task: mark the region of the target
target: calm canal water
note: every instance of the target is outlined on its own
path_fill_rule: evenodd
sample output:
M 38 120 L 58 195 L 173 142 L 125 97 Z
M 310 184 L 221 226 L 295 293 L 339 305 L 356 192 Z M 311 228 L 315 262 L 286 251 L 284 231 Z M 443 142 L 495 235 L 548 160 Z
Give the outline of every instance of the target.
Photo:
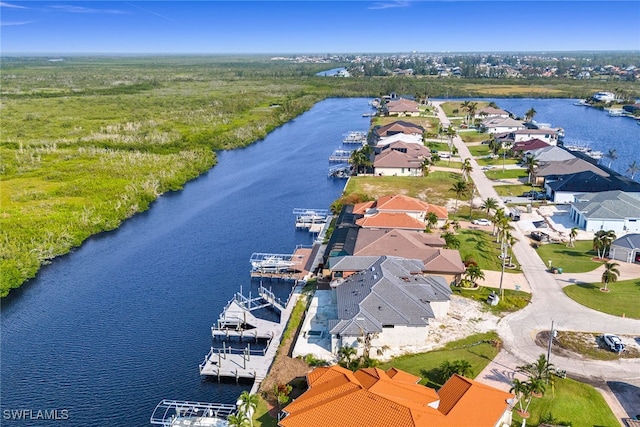
M 368 110 L 367 99 L 328 99 L 248 148 L 219 153 L 219 163 L 211 171 L 186 185 L 183 191 L 164 195 L 149 210 L 127 221 L 120 229 L 89 239 L 81 248 L 43 268 L 36 279 L 2 301 L 1 326 L 1 409 L 68 410 L 68 421 L 9 421 L 1 414 L 0 425 L 146 426 L 153 409 L 162 398 L 211 402 L 232 402 L 248 386 L 202 381 L 197 368 L 211 345 L 210 328 L 227 301 L 243 286 L 249 285 L 250 256 L 254 252 L 291 253 L 297 244 L 312 244 L 310 234 L 295 230 L 293 208 L 327 208 L 340 195 L 346 181 L 327 179 L 328 157 L 349 130 L 367 130 L 370 121 L 361 114 Z
M 587 146 L 595 150 L 602 151 L 605 155 L 611 148 L 616 150 L 618 158 L 611 163 L 611 168 L 624 175 L 631 176 L 625 172 L 634 160 L 640 163 L 640 127 L 633 118 L 621 117 L 614 117 L 608 116 L 607 112 L 593 108 L 573 105 L 578 100 L 572 99 L 525 99 L 476 99 L 483 101 L 493 101 L 500 107 L 522 118 L 528 110 L 533 107 L 537 112 L 534 118 L 537 122 L 550 124 L 555 127 L 562 127 L 565 131 L 564 144 Z M 605 166 L 609 165 L 608 158 L 603 158 L 600 162 Z M 636 173 L 635 180 L 640 180 L 640 173 Z

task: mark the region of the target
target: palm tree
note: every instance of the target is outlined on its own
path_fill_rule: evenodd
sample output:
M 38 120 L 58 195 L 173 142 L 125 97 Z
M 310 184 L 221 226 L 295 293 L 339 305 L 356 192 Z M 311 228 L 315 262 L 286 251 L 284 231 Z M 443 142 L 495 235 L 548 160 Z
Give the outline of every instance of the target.
M 453 186 L 449 189 L 457 194 L 456 195 L 456 199 L 454 211 L 455 212 L 457 213 L 457 207 L 458 201 L 462 195 L 464 195 L 468 190 L 468 186 L 467 182 L 460 180 L 456 182 L 455 182 Z
M 461 227 L 459 221 L 455 220 L 452 223 L 452 227 L 455 232 L 458 232 Z
M 445 133 L 447 133 L 446 134 L 448 138 L 448 143 L 450 147 L 452 144 L 453 139 L 456 135 L 457 133 L 455 129 L 452 125 L 449 125 Z
M 441 237 L 445 240 L 445 246 L 443 246 L 447 249 L 459 249 L 460 245 L 460 241 L 456 236 L 456 235 L 449 231 L 445 231 L 442 235 Z
M 357 356 L 357 351 L 354 347 L 348 346 L 341 346 L 338 352 L 339 360 L 339 365 L 347 369 L 351 369 L 353 363 L 352 359 Z
M 636 173 L 640 171 L 640 166 L 637 161 L 634 160 L 629 166 L 627 170 L 626 169 L 626 173 L 628 173 L 631 175 L 631 179 L 633 180 Z
M 593 243 L 592 247 L 597 253 L 597 255 L 598 259 L 602 259 L 602 258 L 604 254 L 604 242 L 603 237 L 605 232 L 601 230 L 596 233 L 595 234 L 592 243 Z M 601 252 L 602 250 L 602 254 L 601 256 Z
M 243 412 L 249 420 L 250 426 L 253 427 L 253 414 L 254 414 L 259 402 L 259 398 L 257 394 L 251 394 L 246 390 L 241 393 L 239 397 L 240 403 L 239 410 Z
M 422 172 L 423 172 L 423 176 L 428 176 L 430 172 L 430 168 L 432 164 L 432 162 L 431 158 L 425 157 L 427 158 L 424 158 L 421 164 Z
M 537 159 L 532 155 L 527 155 L 523 160 L 523 164 L 526 168 L 528 172 L 529 176 L 529 183 L 533 182 L 532 181 L 533 173 L 535 169 L 538 165 L 539 163 Z
M 616 238 L 616 233 L 612 230 L 608 230 L 602 235 L 603 247 L 603 254 L 602 252 L 603 257 L 608 255 L 611 245 Z
M 470 192 L 469 190 L 470 195 L 469 202 L 470 211 L 469 218 L 470 222 L 472 220 L 473 202 L 473 196 L 474 198 L 476 188 L 474 184 L 470 182 L 469 186 Z
M 473 170 L 473 168 L 470 162 L 470 158 L 466 158 L 468 159 L 465 159 L 461 167 L 461 168 L 465 181 L 467 181 L 470 174 Z
M 473 287 L 477 287 L 477 283 L 476 283 L 478 279 L 484 279 L 485 277 L 484 272 L 477 265 L 473 264 L 470 264 L 466 269 L 464 275 L 466 279 L 470 281 L 473 285 Z
M 618 268 L 619 264 L 615 262 L 605 262 L 605 270 L 602 274 L 601 281 L 604 285 L 603 291 L 608 292 L 608 283 L 616 283 L 617 279 L 620 274 L 620 272 Z
M 607 153 L 603 156 L 605 157 L 608 159 L 609 159 L 608 167 L 610 167 L 612 162 L 618 159 L 617 150 L 615 149 L 609 149 Z
M 537 113 L 535 109 L 532 106 L 525 114 L 525 120 L 527 121 L 531 121 L 536 114 Z
M 467 108 L 467 111 L 469 115 L 469 125 L 473 124 L 475 118 L 475 114 L 477 110 L 478 104 L 477 102 L 470 102 Z
M 461 103 L 461 110 L 467 112 L 467 116 L 465 118 L 465 123 L 468 123 L 468 112 L 469 106 L 471 103 L 471 101 L 467 100 L 466 100 Z
M 578 229 L 577 227 L 573 227 L 570 232 L 569 237 L 569 242 L 567 245 L 567 247 L 574 247 L 574 241 L 578 234 Z
M 497 224 L 501 222 L 502 219 L 506 217 L 505 212 L 503 208 L 497 208 L 494 212 L 494 213 L 491 219 L 493 223 L 492 235 L 496 235 L 496 228 Z
M 528 376 L 530 380 L 542 380 L 546 382 L 551 378 L 551 374 L 555 365 L 549 363 L 549 361 L 545 355 L 541 354 L 535 362 L 525 365 L 516 367 L 516 371 L 524 374 Z
M 529 415 L 528 410 L 531 401 L 532 389 L 531 385 L 529 382 L 518 380 L 520 379 L 514 378 L 510 392 L 515 394 L 518 401 L 518 411 L 519 415 L 523 417 L 523 426 L 524 426 Z
M 437 215 L 433 212 L 429 212 L 426 216 L 426 218 L 427 226 L 425 231 L 429 233 L 430 233 L 433 227 L 437 224 L 438 220 L 438 219 Z
M 456 146 L 452 145 L 450 148 L 450 154 L 448 162 L 448 166 L 450 166 L 451 160 L 451 158 L 457 155 L 458 154 L 458 150 Z
M 238 413 L 234 415 L 235 414 L 230 415 L 227 417 L 227 421 L 229 426 L 238 427 L 247 427 L 249 424 L 249 420 L 245 413 L 239 412 Z
M 486 215 L 487 219 L 489 218 L 489 214 L 492 209 L 494 210 L 498 208 L 498 201 L 495 199 L 490 197 L 485 200 L 484 200 L 482 206 L 481 204 L 481 209 L 486 210 Z
M 441 159 L 439 154 L 437 153 L 433 153 L 431 157 L 431 161 L 433 165 L 434 164 L 440 161 Z

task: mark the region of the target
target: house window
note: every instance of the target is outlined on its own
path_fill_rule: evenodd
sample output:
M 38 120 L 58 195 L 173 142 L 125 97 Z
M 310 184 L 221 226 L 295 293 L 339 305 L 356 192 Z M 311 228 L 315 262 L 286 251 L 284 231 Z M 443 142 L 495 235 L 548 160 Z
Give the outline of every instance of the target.
M 384 325 L 383 323 L 382 328 L 394 328 L 394 325 L 392 324 Z

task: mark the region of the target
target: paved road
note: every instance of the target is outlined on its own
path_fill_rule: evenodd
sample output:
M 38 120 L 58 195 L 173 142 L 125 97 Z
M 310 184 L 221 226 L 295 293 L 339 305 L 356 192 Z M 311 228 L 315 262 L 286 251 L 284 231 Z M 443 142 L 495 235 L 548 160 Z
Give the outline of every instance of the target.
M 640 320 L 627 319 L 609 315 L 586 308 L 567 297 L 562 290 L 563 283 L 559 283 L 555 275 L 548 273 L 545 265 L 517 226 L 512 233 L 519 240 L 514 246 L 513 251 L 521 266 L 532 293 L 532 302 L 525 309 L 504 317 L 498 324 L 498 331 L 504 342 L 504 347 L 513 357 L 514 363 L 522 364 L 531 362 L 546 351 L 535 344 L 534 340 L 537 332 L 550 329 L 553 320 L 556 329 L 568 331 L 608 332 L 624 335 L 640 335 Z M 619 381 L 640 384 L 640 360 L 595 361 L 589 360 L 579 360 L 553 355 L 552 362 L 555 366 L 566 370 L 570 375 L 593 380 Z M 504 202 L 497 194 L 490 181 L 484 174 L 460 137 L 455 137 L 453 141 L 457 148 L 462 159 L 469 158 L 473 168 L 471 175 L 481 198 L 492 197 L 499 201 L 499 206 L 504 207 Z M 438 107 L 438 116 L 445 127 L 451 122 Z M 571 277 L 563 274 L 562 281 Z

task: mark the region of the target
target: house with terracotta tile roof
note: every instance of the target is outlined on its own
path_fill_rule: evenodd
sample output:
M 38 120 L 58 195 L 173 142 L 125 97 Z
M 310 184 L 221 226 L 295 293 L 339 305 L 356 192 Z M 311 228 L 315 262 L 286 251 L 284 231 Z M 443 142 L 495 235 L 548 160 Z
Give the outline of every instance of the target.
M 383 111 L 386 115 L 402 117 L 403 116 L 410 116 L 415 117 L 420 115 L 419 104 L 415 101 L 407 99 L 402 98 L 395 100 L 390 100 L 385 103 L 383 107 Z
M 523 141 L 519 141 L 512 145 L 511 149 L 514 153 L 519 154 L 532 150 L 536 150 L 542 148 L 551 146 L 549 144 L 537 138 L 532 138 L 534 139 L 530 139 Z
M 443 276 L 448 283 L 459 282 L 465 270 L 460 254 L 458 250 L 442 248 L 445 244 L 444 239 L 436 235 L 422 232 L 393 229 L 389 230 L 383 229 L 362 229 L 358 234 L 353 255 L 364 256 L 387 255 L 422 260 L 424 264 L 423 273 Z
M 356 220 L 356 224 L 362 228 L 389 229 L 396 229 L 420 231 L 424 231 L 425 227 L 425 222 L 417 219 L 409 214 L 401 212 L 377 212 L 371 215 L 366 215 L 362 218 Z
M 382 196 L 374 201 L 365 202 L 354 205 L 353 210 L 353 214 L 361 214 L 365 216 L 374 216 L 381 213 L 404 213 L 422 223 L 422 231 L 426 227 L 426 216 L 431 212 L 435 213 L 438 219 L 436 226 L 442 226 L 448 218 L 448 212 L 446 207 L 431 204 L 416 198 L 400 194 Z M 381 217 L 373 221 L 369 222 L 369 229 L 375 225 L 376 228 L 407 228 L 405 227 L 393 227 L 392 223 L 384 224 L 385 217 Z M 412 230 L 418 228 L 408 228 Z M 399 220 L 395 217 L 394 220 Z
M 371 356 L 375 357 L 376 353 L 386 347 L 399 348 L 414 348 L 424 345 L 429 338 L 429 319 L 444 319 L 448 314 L 451 291 L 448 283 L 443 277 L 423 274 L 424 263 L 420 260 L 388 256 L 380 256 L 375 258 L 354 256 L 341 258 L 330 267 L 334 278 L 330 284 L 337 307 L 337 318 L 328 320 L 328 325 L 331 336 L 331 351 L 335 354 L 344 346 L 352 347 L 362 354 L 360 339 L 364 336 L 371 338 Z
M 355 425 L 371 427 L 428 427 L 435 426 L 446 427 L 461 426 L 494 427 L 512 424 L 512 416 L 509 401 L 513 395 L 455 374 L 438 391 L 419 384 L 419 377 L 394 368 L 385 371 L 378 368 L 366 368 L 353 372 L 338 366 L 316 368 L 307 375 L 308 390 L 283 409 L 285 416 L 278 424 L 282 427 L 304 427 L 313 426 L 336 427 L 349 427 Z
M 431 154 L 430 149 L 421 144 L 407 143 L 400 141 L 396 141 L 380 148 L 380 151 L 374 156 L 373 165 L 375 175 L 384 176 L 423 176 L 423 169 L 422 165 L 425 159 L 431 158 Z
M 396 134 L 418 135 L 422 137 L 425 131 L 423 127 L 410 122 L 398 120 L 383 126 L 375 126 L 372 130 L 371 134 L 373 138 L 376 142 L 381 138 L 390 136 Z

